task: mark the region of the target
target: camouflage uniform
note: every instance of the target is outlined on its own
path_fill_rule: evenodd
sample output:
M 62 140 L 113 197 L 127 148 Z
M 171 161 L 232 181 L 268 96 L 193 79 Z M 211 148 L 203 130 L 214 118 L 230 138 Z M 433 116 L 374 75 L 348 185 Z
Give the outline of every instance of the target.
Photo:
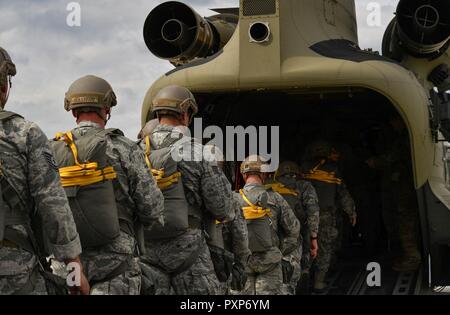
M 122 136 L 107 137 L 107 154 L 109 163 L 117 173 L 117 179 L 113 181 L 115 195 L 118 206 L 128 211 L 130 216 L 138 219 L 145 227 L 154 224 L 163 224 L 162 212 L 163 208 L 163 197 L 161 192 L 157 187 L 155 181 L 148 171 L 142 150 L 132 141 Z M 141 274 L 137 256 L 137 245 L 135 237 L 122 231 L 119 237 L 110 244 L 94 249 L 84 249 L 81 257 L 86 275 L 91 284 L 91 294 L 112 295 L 139 295 L 141 288 Z M 74 131 L 85 134 L 93 128 L 99 128 L 99 125 L 93 122 L 81 122 Z M 119 275 L 109 279 L 109 275 L 126 262 L 129 266 Z
M 382 171 L 382 183 L 384 195 L 388 195 L 393 209 L 390 220 L 385 213 L 385 224 L 388 231 L 388 235 L 391 241 L 395 240 L 395 234 L 399 238 L 403 254 L 402 260 L 399 260 L 394 263 L 394 269 L 401 271 L 405 270 L 413 270 L 417 268 L 421 260 L 421 255 L 418 246 L 418 210 L 417 197 L 414 185 L 410 155 L 410 149 L 409 145 L 407 132 L 403 129 L 402 131 L 394 133 L 392 142 L 389 147 L 388 152 L 373 159 L 375 168 Z M 386 204 L 383 208 L 389 208 Z
M 162 271 L 159 275 L 164 275 L 166 279 L 159 279 L 159 283 L 170 283 L 172 290 L 179 295 L 213 295 L 219 293 L 219 282 L 217 278 L 203 231 L 197 227 L 191 225 L 191 220 L 202 221 L 203 218 L 197 218 L 190 215 L 189 218 L 191 227 L 183 235 L 170 239 L 146 241 L 145 262 L 154 268 L 158 268 Z M 185 143 L 179 146 L 183 157 L 192 156 L 192 160 L 182 159 L 178 164 L 178 168 L 182 175 L 182 180 L 187 201 L 190 207 L 201 210 L 203 214 L 208 213 L 215 219 L 222 221 L 227 219 L 230 215 L 231 205 L 231 187 L 225 176 L 218 166 L 202 160 L 203 146 L 190 138 L 184 137 L 176 144 Z M 181 133 L 172 126 L 164 125 L 158 125 L 150 136 L 152 143 L 157 147 L 162 145 L 167 137 L 175 136 L 180 137 Z M 193 264 L 185 270 L 179 270 L 187 260 L 197 254 L 198 255 Z M 163 292 L 170 292 L 171 288 L 165 288 Z
M 327 183 L 319 180 L 311 180 L 319 198 L 320 215 L 318 239 L 319 250 L 315 265 L 316 272 L 326 274 L 329 269 L 332 256 L 335 249 L 338 235 L 338 231 L 336 227 L 336 217 L 338 209 L 342 209 L 349 217 L 356 215 L 354 202 L 347 189 L 344 183 L 340 184 Z M 327 160 L 319 169 L 327 172 L 334 172 L 337 178 L 341 178 L 340 173 L 335 163 Z M 306 173 L 317 165 L 319 161 L 308 161 L 302 167 Z
M 273 229 L 272 237 L 272 241 L 275 246 L 270 250 L 263 252 L 252 253 L 249 259 L 247 268 L 248 278 L 245 288 L 241 293 L 243 295 L 278 295 L 283 294 L 283 275 L 281 263 L 284 254 L 291 253 L 298 249 L 298 242 L 300 231 L 300 224 L 293 211 L 281 195 L 271 190 L 267 190 L 263 185 L 253 184 L 246 184 L 243 189 L 244 194 L 250 199 L 259 200 L 262 194 L 267 194 L 268 204 L 271 211 L 271 225 Z M 240 208 L 247 206 L 240 194 L 235 194 L 235 198 Z
M 30 219 L 33 218 L 35 213 L 45 232 L 46 248 L 47 252 L 54 255 L 58 260 L 74 259 L 82 252 L 79 238 L 66 196 L 61 186 L 58 170 L 55 163 L 45 135 L 38 126 L 19 117 L 16 117 L 0 123 L 0 153 L 1 169 L 4 175 L 17 192 L 28 212 L 23 214 Z M 46 289 L 43 278 L 38 274 L 38 256 L 29 252 L 0 242 L 0 294 L 12 294 L 16 292 L 36 294 L 46 294 Z M 28 292 L 20 292 L 21 288 L 27 284 L 30 278 L 34 278 L 34 287 Z M 21 225 L 8 226 L 27 237 L 27 229 Z M 18 209 L 8 209 L 12 212 L 19 211 Z
M 234 204 L 237 201 L 233 198 L 232 200 L 233 204 L 233 208 L 235 212 L 235 218 L 230 222 L 225 223 L 223 229 L 223 233 L 225 245 L 225 249 L 234 254 L 235 261 L 245 267 L 247 266 L 247 263 L 251 253 L 248 246 L 248 234 L 247 225 L 239 206 Z M 231 281 L 231 275 L 229 281 L 224 283 L 220 282 L 220 291 L 222 295 L 228 294 L 230 289 Z
M 294 211 L 301 224 L 301 236 L 299 239 L 299 247 L 297 255 L 291 255 L 285 259 L 291 260 L 294 267 L 294 274 L 290 283 L 287 287 L 287 289 L 290 294 L 294 294 L 296 289 L 297 284 L 300 279 L 302 272 L 308 273 L 311 266 L 310 252 L 311 248 L 311 234 L 317 235 L 319 230 L 319 206 L 317 194 L 312 184 L 308 181 L 300 180 L 287 176 L 282 176 L 275 178 L 278 182 L 298 193 L 298 196 L 285 195 L 281 194 L 289 204 Z

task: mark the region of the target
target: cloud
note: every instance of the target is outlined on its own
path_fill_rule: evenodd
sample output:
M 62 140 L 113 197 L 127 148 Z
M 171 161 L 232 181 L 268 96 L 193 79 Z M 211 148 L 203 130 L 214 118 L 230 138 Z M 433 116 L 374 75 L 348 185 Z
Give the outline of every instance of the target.
M 70 129 L 74 124 L 73 117 L 63 109 L 64 95 L 69 86 L 75 79 L 88 74 L 98 75 L 109 81 L 118 95 L 119 105 L 114 110 L 110 125 L 122 129 L 130 137 L 134 139 L 140 128 L 140 117 L 142 101 L 149 86 L 160 76 L 172 68 L 168 62 L 158 59 L 149 53 L 142 38 L 142 27 L 148 13 L 157 5 L 165 1 L 139 0 L 128 1 L 108 0 L 80 0 L 82 23 L 81 27 L 69 27 L 66 23 L 68 0 L 24 0 L 20 1 L 0 0 L 0 45 L 9 51 L 18 68 L 18 74 L 14 79 L 8 108 L 21 113 L 29 119 L 37 122 L 49 136 L 59 131 Z M 392 17 L 396 2 L 387 0 L 379 1 L 382 5 L 383 22 L 381 27 L 369 27 L 366 22 L 368 13 L 367 4 L 371 1 L 357 0 L 359 34 L 362 47 L 372 47 L 379 49 L 385 27 Z M 211 15 L 210 8 L 238 6 L 239 0 L 185 0 L 202 15 Z

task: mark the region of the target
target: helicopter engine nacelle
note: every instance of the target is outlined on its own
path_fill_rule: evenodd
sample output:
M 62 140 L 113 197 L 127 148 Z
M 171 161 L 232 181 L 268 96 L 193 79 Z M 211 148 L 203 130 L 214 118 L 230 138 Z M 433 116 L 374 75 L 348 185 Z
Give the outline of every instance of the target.
M 417 58 L 430 58 L 439 57 L 447 50 L 450 43 L 450 1 L 446 0 L 401 0 L 398 5 L 395 17 L 388 27 L 383 40 L 383 54 L 386 56 L 396 60 L 400 60 L 405 53 Z
M 185 64 L 197 58 L 203 58 L 213 55 L 226 45 L 235 31 L 239 18 L 239 16 L 232 14 L 220 14 L 209 17 L 203 18 L 194 10 L 189 6 L 183 3 L 176 1 L 168 1 L 154 8 L 149 14 L 145 22 L 144 29 L 144 40 L 149 50 L 157 57 L 168 60 L 172 63 L 177 66 Z

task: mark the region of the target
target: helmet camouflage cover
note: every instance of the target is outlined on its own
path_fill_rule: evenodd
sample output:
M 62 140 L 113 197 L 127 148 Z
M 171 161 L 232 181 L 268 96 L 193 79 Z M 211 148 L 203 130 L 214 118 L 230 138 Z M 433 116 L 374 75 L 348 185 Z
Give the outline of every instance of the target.
M 171 85 L 164 88 L 160 90 L 154 98 L 152 104 L 153 105 L 152 112 L 152 118 L 155 118 L 157 113 L 160 111 L 169 111 L 174 112 L 180 115 L 187 112 L 191 109 L 191 116 L 195 115 L 198 111 L 198 106 L 194 96 L 187 88 L 180 86 L 175 85 Z
M 96 76 L 88 75 L 77 80 L 71 85 L 66 93 L 64 106 L 67 112 L 68 111 L 81 108 L 96 108 L 98 109 L 109 108 L 117 105 L 117 98 L 110 84 L 105 80 Z
M 325 158 L 329 156 L 331 152 L 332 147 L 331 147 L 330 143 L 326 142 L 327 141 L 319 140 L 321 141 L 317 141 L 312 144 L 311 145 L 309 149 L 310 156 L 314 158 Z
M 278 176 L 281 176 L 293 174 L 298 174 L 300 173 L 300 169 L 297 163 L 296 163 L 292 161 L 286 161 L 281 163 L 278 169 Z
M 0 47 L 0 85 L 4 86 L 5 83 L 11 82 L 9 79 L 17 74 L 15 65 L 6 50 Z M 0 107 L 3 108 L 7 102 L 8 96 L 5 97 L 7 98 L 0 100 Z
M 241 174 L 256 173 L 268 173 L 267 161 L 262 157 L 257 155 L 252 155 L 248 157 L 242 162 L 240 169 Z

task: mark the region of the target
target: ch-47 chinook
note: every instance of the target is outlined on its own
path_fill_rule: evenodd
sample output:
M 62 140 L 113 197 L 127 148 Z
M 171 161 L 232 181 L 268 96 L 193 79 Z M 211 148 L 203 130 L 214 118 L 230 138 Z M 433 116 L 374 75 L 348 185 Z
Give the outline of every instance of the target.
M 354 0 L 240 0 L 240 8 L 215 9 L 217 15 L 203 18 L 187 5 L 176 1 L 163 2 L 149 14 L 144 27 L 145 43 L 153 54 L 170 62 L 176 67 L 161 77 L 150 88 L 143 103 L 142 124 L 150 119 L 151 100 L 161 88 L 173 84 L 185 86 L 192 90 L 198 100 L 203 124 L 223 126 L 280 126 L 280 144 L 282 159 L 299 160 L 308 142 L 319 135 L 340 143 L 344 154 L 352 161 L 347 171 L 349 187 L 365 213 L 360 215 L 360 231 L 370 258 L 356 267 L 351 262 L 360 261 L 357 255 L 349 256 L 331 281 L 345 293 L 402 294 L 417 293 L 423 283 L 430 287 L 450 285 L 450 146 L 450 110 L 449 93 L 450 0 L 400 0 L 396 14 L 385 33 L 382 54 L 359 48 Z M 385 238 L 380 212 L 380 178 L 371 173 L 360 172 L 356 165 L 364 164 L 365 159 L 383 151 L 384 129 L 392 115 L 399 115 L 409 130 L 404 140 L 410 143 L 412 165 L 420 212 L 423 269 L 413 274 L 390 274 L 389 268 L 383 268 L 383 284 L 381 289 L 368 288 L 365 283 L 366 264 L 372 257 L 382 257 L 390 245 L 379 241 Z

